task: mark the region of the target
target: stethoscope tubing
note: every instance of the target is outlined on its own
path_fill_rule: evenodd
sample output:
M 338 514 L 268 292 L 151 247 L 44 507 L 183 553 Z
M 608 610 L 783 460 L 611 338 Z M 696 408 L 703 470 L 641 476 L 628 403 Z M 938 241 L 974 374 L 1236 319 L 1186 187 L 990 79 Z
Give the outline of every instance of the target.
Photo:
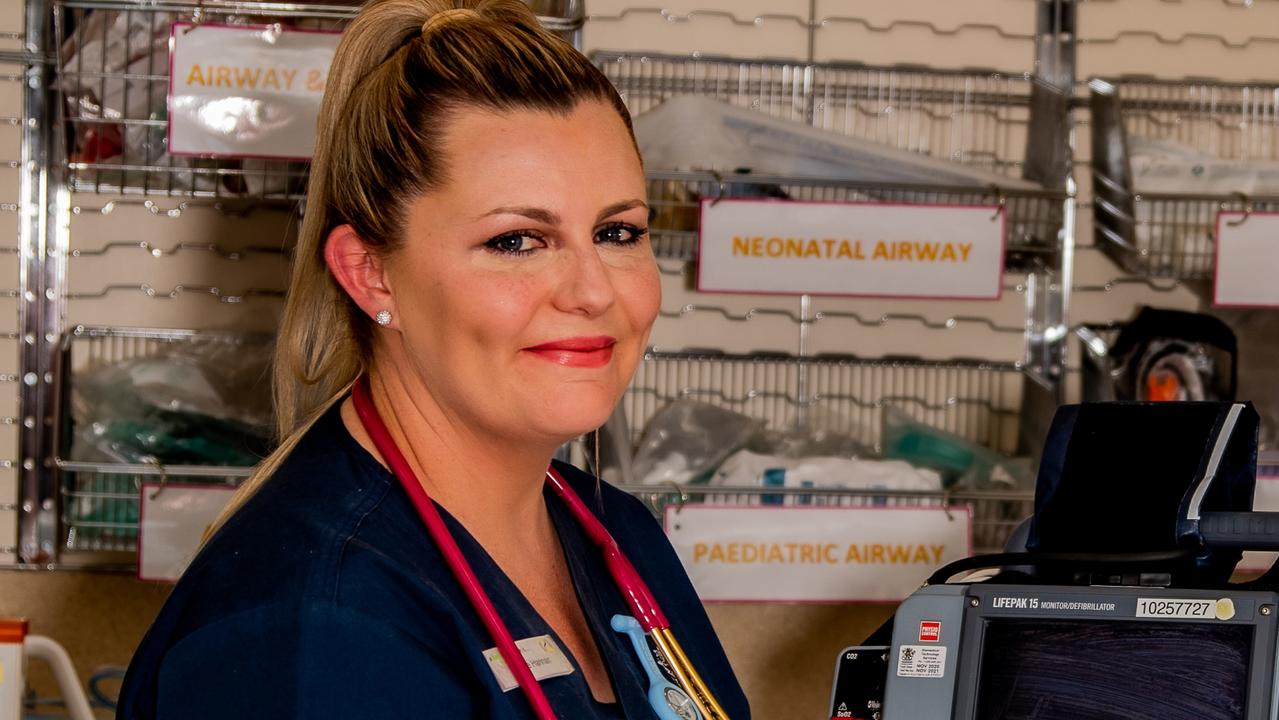
M 548 483 L 565 504 L 592 541 L 601 549 L 606 564 L 633 615 L 667 661 L 668 666 L 679 681 L 680 686 L 689 692 L 705 720 L 721 720 L 727 717 L 675 638 L 670 624 L 647 585 L 611 535 L 595 515 L 590 511 L 557 471 L 551 466 L 546 473 Z
M 352 399 L 356 413 L 375 446 L 409 497 L 445 561 L 496 644 L 498 650 L 539 720 L 557 720 L 548 699 L 526 663 L 507 627 L 464 556 L 435 505 L 396 443 L 373 403 L 367 374 L 361 376 L 352 386 Z M 546 481 L 566 506 L 592 542 L 601 549 L 605 563 L 634 617 L 665 658 L 682 686 L 698 706 L 704 720 L 727 720 L 727 716 L 674 637 L 670 623 L 645 582 L 609 532 L 553 467 L 547 467 Z
M 540 685 L 533 676 L 508 629 L 460 549 L 434 504 L 394 440 L 374 405 L 370 394 L 368 375 L 358 379 L 352 389 L 352 399 L 356 412 L 375 446 L 412 501 L 435 544 L 495 643 L 500 654 L 528 700 L 538 720 L 556 720 L 556 716 Z
M 602 551 L 605 563 L 634 616 L 647 634 L 659 629 L 670 629 L 670 624 L 647 585 L 629 560 L 622 552 L 616 541 L 598 519 L 585 505 L 555 468 L 548 468 L 546 474 L 548 483 L 565 504 L 591 541 Z

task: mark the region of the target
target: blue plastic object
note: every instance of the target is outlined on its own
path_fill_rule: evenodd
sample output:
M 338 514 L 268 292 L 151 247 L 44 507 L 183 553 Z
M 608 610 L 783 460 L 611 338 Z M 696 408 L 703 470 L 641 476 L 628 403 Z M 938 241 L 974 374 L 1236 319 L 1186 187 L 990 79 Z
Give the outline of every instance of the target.
M 612 617 L 610 624 L 614 631 L 627 635 L 630 639 L 649 681 L 647 696 L 650 704 L 659 720 L 703 720 L 694 703 L 683 690 L 668 681 L 657 665 L 642 627 L 634 617 L 619 614 Z

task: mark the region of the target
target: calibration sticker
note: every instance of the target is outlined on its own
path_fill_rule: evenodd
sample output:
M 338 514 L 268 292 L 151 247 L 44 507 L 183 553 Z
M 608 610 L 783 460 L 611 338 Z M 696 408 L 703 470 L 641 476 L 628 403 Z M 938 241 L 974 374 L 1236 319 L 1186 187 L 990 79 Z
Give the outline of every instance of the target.
M 897 667 L 897 676 L 912 678 L 943 678 L 944 674 L 947 648 L 943 646 L 900 646 Z

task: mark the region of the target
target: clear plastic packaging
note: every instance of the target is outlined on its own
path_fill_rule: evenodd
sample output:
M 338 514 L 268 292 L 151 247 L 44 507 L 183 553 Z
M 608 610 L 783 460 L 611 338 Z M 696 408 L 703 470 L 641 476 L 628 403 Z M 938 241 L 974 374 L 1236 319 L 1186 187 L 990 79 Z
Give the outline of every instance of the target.
M 794 459 L 813 457 L 856 458 L 872 458 L 878 455 L 873 448 L 848 434 L 803 424 L 791 426 L 783 430 L 766 429 L 751 440 L 747 449 L 758 453 Z M 836 424 L 843 425 L 847 424 L 836 419 Z
M 71 459 L 84 461 L 245 466 L 256 464 L 269 449 L 272 425 L 269 386 L 270 349 L 267 345 L 198 340 L 170 345 L 161 353 L 106 365 L 75 375 L 72 403 L 74 429 Z
M 941 184 L 983 188 L 995 185 L 1006 188 L 1041 189 L 1036 183 L 972 167 L 817 128 L 804 123 L 781 119 L 704 96 L 686 95 L 674 97 L 634 118 L 635 135 L 647 168 L 656 170 L 703 171 L 889 183 Z
M 643 484 L 680 483 L 705 483 L 724 459 L 745 445 L 763 429 L 765 423 L 733 411 L 691 400 L 676 400 L 655 414 L 648 424 L 634 459 L 633 467 L 636 478 Z
M 928 468 L 939 472 L 947 489 L 1022 489 L 1032 487 L 1033 475 L 1029 459 L 1008 458 L 996 452 L 953 434 L 917 421 L 899 407 L 885 406 L 883 413 L 883 457 L 903 460 L 918 468 Z
M 69 153 L 73 161 L 96 164 L 123 163 L 126 156 L 131 164 L 184 168 L 194 166 L 191 159 L 170 157 L 165 148 L 166 128 L 160 122 L 167 120 L 167 84 L 146 78 L 166 72 L 168 64 L 169 25 L 157 23 L 155 14 L 101 9 L 84 15 L 81 26 L 62 46 L 62 72 L 61 83 L 69 118 L 92 120 L 75 124 L 75 133 Z M 179 172 L 174 174 L 175 189 L 208 191 L 214 189 L 214 177 Z M 105 173 L 98 178 L 108 184 L 123 184 L 125 170 L 120 170 L 117 178 Z

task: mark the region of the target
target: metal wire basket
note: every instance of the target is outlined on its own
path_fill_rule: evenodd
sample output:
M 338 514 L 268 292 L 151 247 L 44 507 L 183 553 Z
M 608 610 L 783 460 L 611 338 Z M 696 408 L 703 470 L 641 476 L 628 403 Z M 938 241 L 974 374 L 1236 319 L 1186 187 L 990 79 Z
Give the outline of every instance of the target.
M 1258 212 L 1279 210 L 1279 195 L 1167 193 L 1141 193 L 1135 187 L 1129 152 L 1132 137 L 1173 141 L 1210 156 L 1239 161 L 1279 159 L 1279 85 L 1120 78 L 1113 80 L 1093 80 L 1090 85 L 1095 240 L 1124 270 L 1141 276 L 1190 280 L 1210 279 L 1214 271 L 1216 218 L 1219 211 Z
M 1026 75 L 975 71 L 948 71 L 905 66 L 872 66 L 844 63 L 811 63 L 698 56 L 596 52 L 590 56 L 612 81 L 634 116 L 674 96 L 692 94 L 711 97 L 775 117 L 800 122 L 843 135 L 874 141 L 895 148 L 1019 177 L 1022 171 L 1030 114 L 1031 81 Z
M 67 131 L 67 180 L 75 191 L 237 199 L 295 201 L 305 196 L 308 163 L 279 160 L 174 157 L 167 152 L 167 95 L 170 71 L 168 40 L 172 24 L 179 22 L 236 25 L 269 25 L 286 29 L 339 30 L 359 11 L 359 0 L 335 0 L 328 3 L 178 0 L 54 0 L 53 7 L 55 37 L 58 49 L 56 90 L 61 97 L 62 121 Z M 568 15 L 538 16 L 545 26 L 571 40 L 580 31 L 583 21 L 581 3 L 565 5 L 541 3 L 536 8 Z
M 1017 364 L 974 361 L 872 360 L 843 357 L 763 357 L 743 355 L 651 352 L 645 356 L 624 399 L 627 421 L 636 437 L 656 412 L 675 399 L 694 399 L 764 420 L 771 428 L 781 429 L 800 423 L 810 428 L 845 434 L 872 448 L 880 448 L 883 408 L 897 406 L 915 419 L 1007 455 L 1015 451 L 1023 373 Z
M 869 361 L 846 358 L 768 358 L 680 353 L 648 353 L 624 399 L 630 426 L 640 430 L 660 407 L 676 398 L 693 398 L 737 410 L 781 428 L 805 415 L 823 429 L 851 434 L 871 446 L 879 441 L 881 411 L 887 404 L 901 407 L 911 416 L 997 450 L 1008 452 L 1015 447 L 1020 370 L 1015 365 L 971 362 Z M 140 489 L 143 483 L 237 484 L 252 468 L 77 461 L 70 458 L 70 428 L 62 427 L 55 464 L 61 495 L 61 514 L 64 560 L 104 553 L 133 553 L 137 550 Z M 230 333 L 80 326 L 64 337 L 60 371 L 62 405 L 66 404 L 75 375 L 110 363 L 156 355 L 171 344 L 215 340 L 237 344 L 263 342 L 264 337 Z M 1029 513 L 1025 493 L 937 493 L 843 490 L 816 490 L 787 502 L 845 505 L 919 504 L 933 506 L 962 502 L 972 505 L 979 546 L 1001 544 L 1009 529 Z M 709 502 L 762 503 L 759 488 L 718 488 L 714 491 L 686 489 L 685 493 Z M 626 487 L 646 499 L 655 493 L 652 486 Z
M 164 485 L 174 484 L 225 485 L 234 486 L 250 474 L 251 468 L 199 466 L 165 466 L 158 464 L 124 464 L 79 462 L 58 458 L 56 466 L 63 479 L 61 484 L 64 551 L 71 553 L 134 553 L 138 550 L 141 492 L 144 483 Z
M 597 52 L 591 57 L 616 86 L 633 115 L 638 115 L 675 96 L 692 94 L 708 97 L 773 116 L 914 153 L 1019 178 L 1022 172 L 1031 112 L 1031 81 L 1023 75 L 838 64 L 814 64 L 701 56 L 695 57 Z M 1009 223 L 1008 267 L 1016 270 L 1034 266 L 1059 267 L 1059 233 L 1063 224 L 1064 193 L 1023 189 L 808 180 L 737 175 L 649 172 L 649 196 L 655 210 L 652 235 L 659 257 L 694 259 L 699 199 L 748 196 L 807 200 L 929 204 L 996 205 L 1007 207 Z
M 63 423 L 58 429 L 55 469 L 61 496 L 61 520 L 64 553 L 136 552 L 138 538 L 140 491 L 143 483 L 237 484 L 252 468 L 206 465 L 166 465 L 154 459 L 141 463 L 86 461 L 72 459 L 71 390 L 77 376 L 114 363 L 160 355 L 173 346 L 198 342 L 224 344 L 233 349 L 270 342 L 268 336 L 226 332 L 78 326 L 64 336 L 60 354 L 60 401 Z
M 58 49 L 56 90 L 60 96 L 67 141 L 67 181 L 74 191 L 237 199 L 298 200 L 304 195 L 308 163 L 282 160 L 243 160 L 175 157 L 167 152 L 167 96 L 170 71 L 168 41 L 171 26 L 177 22 L 209 22 L 238 25 L 278 25 L 290 29 L 337 30 L 357 9 L 338 5 L 237 2 L 224 4 L 170 0 L 166 2 L 137 2 L 94 0 L 59 0 L 53 4 L 55 35 Z

